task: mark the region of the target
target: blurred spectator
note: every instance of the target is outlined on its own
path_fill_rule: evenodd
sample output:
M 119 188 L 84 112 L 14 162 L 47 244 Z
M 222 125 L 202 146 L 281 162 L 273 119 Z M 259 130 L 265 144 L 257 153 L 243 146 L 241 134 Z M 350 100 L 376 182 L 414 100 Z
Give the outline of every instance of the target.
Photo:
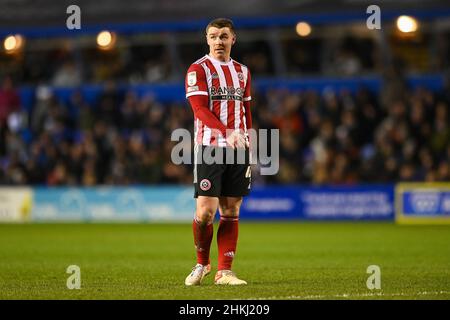
M 17 131 L 13 123 L 8 123 L 10 116 L 17 112 L 19 112 L 21 108 L 21 104 L 19 95 L 15 88 L 14 88 L 12 79 L 9 75 L 3 79 L 0 89 L 0 156 L 4 155 L 7 148 L 6 143 L 6 139 L 7 133 L 10 129 L 9 126 L 13 124 L 13 131 Z
M 341 76 L 352 76 L 360 74 L 362 70 L 361 62 L 358 58 L 355 53 L 350 50 L 346 49 L 341 49 L 337 54 L 335 58 L 334 63 L 336 67 L 336 73 Z
M 21 106 L 20 98 L 16 90 L 13 85 L 13 81 L 12 81 L 11 77 L 7 76 L 3 81 L 0 90 L 0 126 L 6 126 L 9 115 L 14 112 L 19 110 Z
M 57 69 L 53 77 L 52 81 L 52 85 L 58 87 L 75 87 L 80 85 L 82 79 L 81 72 L 72 61 L 67 61 L 61 65 L 59 69 Z
M 167 63 L 163 63 L 163 61 L 147 61 L 145 67 L 144 82 L 150 83 L 161 82 L 168 79 L 169 75 L 169 64 Z
M 101 119 L 107 123 L 108 125 L 112 125 L 116 127 L 120 126 L 120 118 L 119 105 L 122 99 L 122 97 L 118 90 L 117 85 L 114 81 L 107 81 L 103 87 L 103 90 L 99 96 L 95 111 L 96 113 L 95 115 L 96 119 Z

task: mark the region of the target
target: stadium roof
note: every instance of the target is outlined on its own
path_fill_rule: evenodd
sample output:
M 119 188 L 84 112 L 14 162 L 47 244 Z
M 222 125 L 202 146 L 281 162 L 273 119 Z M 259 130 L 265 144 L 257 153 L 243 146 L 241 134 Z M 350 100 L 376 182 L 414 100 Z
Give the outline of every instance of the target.
M 359 0 L 231 0 L 224 1 L 196 0 L 185 1 L 181 0 L 95 0 L 0 0 L 0 28 L 4 31 L 9 28 L 34 27 L 55 27 L 64 25 L 67 18 L 66 8 L 70 5 L 75 4 L 81 7 L 82 23 L 86 25 L 93 25 L 117 23 L 177 22 L 181 21 L 204 20 L 219 16 L 223 16 L 235 18 L 240 17 L 263 17 L 330 12 L 365 12 L 368 5 L 373 4 L 373 1 Z M 376 2 L 383 10 L 415 10 L 419 11 L 440 8 L 450 8 L 448 1 L 442 0 L 388 0 Z

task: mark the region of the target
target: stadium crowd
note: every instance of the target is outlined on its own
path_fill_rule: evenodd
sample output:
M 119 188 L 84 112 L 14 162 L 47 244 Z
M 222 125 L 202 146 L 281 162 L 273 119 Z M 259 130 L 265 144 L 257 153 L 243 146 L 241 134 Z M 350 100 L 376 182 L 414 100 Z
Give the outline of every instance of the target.
M 43 83 L 58 87 L 76 87 L 83 84 L 101 84 L 110 79 L 128 84 L 147 83 L 156 83 L 182 80 L 184 72 L 198 57 L 199 52 L 206 52 L 205 44 L 196 42 L 181 44 L 177 47 L 175 59 L 165 44 L 132 44 L 119 46 L 110 50 L 100 50 L 94 47 L 83 47 L 75 49 L 64 41 L 58 45 L 53 44 L 44 50 L 26 50 L 22 53 L 5 54 L 0 50 L 0 74 L 11 74 L 18 83 L 25 85 L 36 85 Z M 381 66 L 380 49 L 374 39 L 353 37 L 349 36 L 339 40 L 317 38 L 309 39 L 301 39 L 294 37 L 279 41 L 279 49 L 283 52 L 276 56 L 271 44 L 266 40 L 251 40 L 241 41 L 233 50 L 233 57 L 251 68 L 253 76 L 260 77 L 312 75 L 341 76 L 345 77 L 378 72 Z M 428 70 L 418 70 L 421 58 L 432 61 L 431 57 L 415 57 L 413 63 L 404 59 L 410 70 L 423 71 L 436 71 L 440 66 L 436 65 L 434 70 L 431 65 L 427 65 Z M 450 40 L 441 42 L 446 44 Z
M 255 128 L 280 128 L 280 172 L 273 176 L 253 175 L 256 184 L 273 183 L 288 184 L 310 182 L 316 184 L 330 183 L 334 184 L 371 183 L 405 181 L 450 181 L 450 90 L 434 93 L 424 88 L 409 89 L 400 81 L 397 86 L 392 84 L 377 94 L 363 88 L 354 94 L 344 90 L 337 92 L 330 88 L 321 91 L 292 91 L 276 89 L 253 93 L 253 122 Z M 57 98 L 51 87 L 43 85 L 37 87 L 32 109 L 22 108 L 19 94 L 10 78 L 6 76 L 0 89 L 0 183 L 8 185 L 81 185 L 88 186 L 100 184 L 126 185 L 133 184 L 190 184 L 192 180 L 192 168 L 188 165 L 175 165 L 169 160 L 174 142 L 170 142 L 170 133 L 176 128 L 193 128 L 192 112 L 187 103 L 162 104 L 149 94 L 139 98 L 132 90 L 123 92 L 112 81 L 106 82 L 95 103 L 89 104 L 78 89 L 73 89 L 69 103 L 65 103 Z

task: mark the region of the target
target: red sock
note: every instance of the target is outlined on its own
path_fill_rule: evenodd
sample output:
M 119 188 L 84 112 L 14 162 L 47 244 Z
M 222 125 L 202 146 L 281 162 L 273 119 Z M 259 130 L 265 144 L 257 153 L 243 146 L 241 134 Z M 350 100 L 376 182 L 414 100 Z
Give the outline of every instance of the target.
M 204 265 L 210 264 L 210 246 L 212 241 L 213 235 L 213 223 L 208 223 L 204 224 L 194 219 L 192 224 L 193 228 L 194 239 L 194 243 L 196 247 L 197 257 L 197 263 Z
M 238 236 L 238 217 L 221 217 L 217 234 L 218 254 L 218 270 L 231 270 L 232 262 L 236 251 Z

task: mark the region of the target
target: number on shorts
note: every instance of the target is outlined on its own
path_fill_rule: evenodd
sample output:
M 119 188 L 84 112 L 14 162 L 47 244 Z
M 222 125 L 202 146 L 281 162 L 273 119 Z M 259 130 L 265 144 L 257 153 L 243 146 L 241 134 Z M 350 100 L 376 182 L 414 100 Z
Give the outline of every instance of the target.
M 252 167 L 248 166 L 245 176 L 245 178 L 250 178 L 251 176 L 251 168 Z

